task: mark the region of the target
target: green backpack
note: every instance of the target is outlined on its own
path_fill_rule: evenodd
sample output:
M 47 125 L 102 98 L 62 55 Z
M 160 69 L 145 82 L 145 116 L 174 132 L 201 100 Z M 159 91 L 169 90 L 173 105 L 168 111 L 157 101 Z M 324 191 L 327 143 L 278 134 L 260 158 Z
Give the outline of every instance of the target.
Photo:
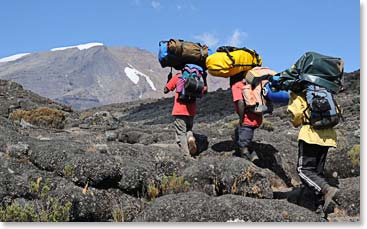
M 295 92 L 303 90 L 309 83 L 323 87 L 335 93 L 338 93 L 343 83 L 344 63 L 342 59 L 337 57 L 333 57 L 324 55 L 314 52 L 306 52 L 302 57 L 298 59 L 294 65 L 291 68 L 279 73 L 279 82 L 278 82 L 282 89 L 295 91 Z

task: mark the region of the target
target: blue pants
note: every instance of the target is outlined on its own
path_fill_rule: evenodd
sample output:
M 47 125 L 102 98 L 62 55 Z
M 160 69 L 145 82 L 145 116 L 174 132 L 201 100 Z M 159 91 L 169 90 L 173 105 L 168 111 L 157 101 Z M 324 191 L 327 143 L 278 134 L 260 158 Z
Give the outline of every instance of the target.
M 238 146 L 240 148 L 248 147 L 251 143 L 253 138 L 255 127 L 245 126 L 237 126 L 235 130 L 235 139 Z

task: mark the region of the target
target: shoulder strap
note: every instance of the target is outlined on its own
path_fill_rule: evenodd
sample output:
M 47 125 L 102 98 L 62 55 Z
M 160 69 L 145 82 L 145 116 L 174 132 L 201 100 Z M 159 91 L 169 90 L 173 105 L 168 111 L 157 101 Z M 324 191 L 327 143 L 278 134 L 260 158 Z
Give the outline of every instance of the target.
M 340 88 L 339 85 L 331 81 L 325 79 L 318 76 L 307 74 L 303 74 L 303 80 L 307 81 L 312 83 L 326 88 L 334 92 L 334 93 L 338 93 Z
M 172 66 L 171 69 L 168 75 L 167 76 L 167 83 L 171 80 L 172 76 Z
M 307 106 L 303 111 L 304 116 L 308 121 L 302 124 L 309 125 L 311 124 L 310 118 L 307 114 L 307 110 L 311 109 L 310 108 L 310 104 L 307 103 Z
M 222 46 L 217 49 L 217 52 L 225 52 L 231 61 L 233 66 L 253 66 L 251 67 L 261 66 L 258 64 L 236 64 L 234 60 L 233 56 L 231 56 L 230 52 L 236 51 L 238 50 L 242 50 L 249 53 L 256 58 L 256 62 L 259 63 L 259 54 L 254 50 L 249 49 L 245 47 L 239 48 L 231 46 Z

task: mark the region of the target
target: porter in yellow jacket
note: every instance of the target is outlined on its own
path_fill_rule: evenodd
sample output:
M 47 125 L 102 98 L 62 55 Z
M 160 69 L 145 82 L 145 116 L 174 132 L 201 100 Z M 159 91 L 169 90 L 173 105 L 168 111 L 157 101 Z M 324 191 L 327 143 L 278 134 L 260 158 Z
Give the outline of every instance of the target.
M 327 154 L 329 147 L 336 147 L 336 133 L 333 128 L 323 129 L 314 129 L 308 122 L 304 114 L 307 107 L 307 102 L 303 96 L 291 92 L 287 111 L 291 114 L 291 121 L 294 126 L 297 127 L 302 125 L 298 136 L 299 150 L 297 167 L 297 171 L 303 184 L 314 192 L 324 203 L 323 208 L 325 211 L 329 204 L 335 196 L 338 191 L 336 187 L 331 186 L 324 178 L 324 168 Z M 309 112 L 308 108 L 307 112 Z

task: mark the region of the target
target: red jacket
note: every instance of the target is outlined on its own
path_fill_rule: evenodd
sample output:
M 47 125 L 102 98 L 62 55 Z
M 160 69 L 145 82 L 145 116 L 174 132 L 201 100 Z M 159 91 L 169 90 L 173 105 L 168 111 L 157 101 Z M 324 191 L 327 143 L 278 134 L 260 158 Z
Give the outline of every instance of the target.
M 178 115 L 191 116 L 195 116 L 196 112 L 196 101 L 186 104 L 188 103 L 184 103 L 180 102 L 178 100 L 179 93 L 176 92 L 175 94 L 173 110 L 172 111 L 172 115 Z M 180 73 L 179 73 L 174 76 L 171 79 L 166 85 L 166 88 L 171 91 L 175 90 L 178 82 L 178 77 L 182 74 Z

